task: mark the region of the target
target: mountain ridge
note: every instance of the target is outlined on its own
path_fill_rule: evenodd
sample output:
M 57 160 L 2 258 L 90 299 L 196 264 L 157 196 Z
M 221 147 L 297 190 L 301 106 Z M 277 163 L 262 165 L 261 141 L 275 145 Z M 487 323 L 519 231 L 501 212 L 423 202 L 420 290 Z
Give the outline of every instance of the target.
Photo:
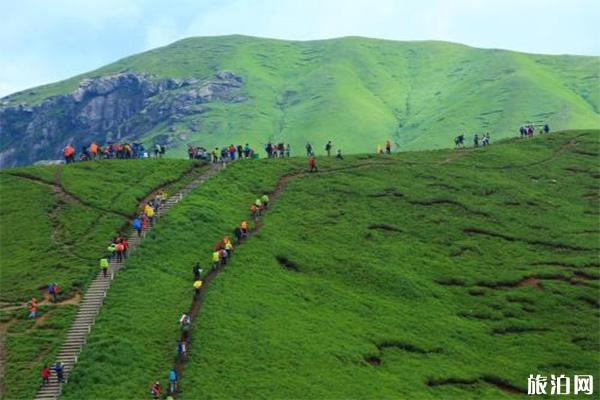
M 336 145 L 348 153 L 373 151 L 376 145 L 390 138 L 403 150 L 449 147 L 458 131 L 469 133 L 491 131 L 494 139 L 513 135 L 521 123 L 549 123 L 554 129 L 600 127 L 600 94 L 593 88 L 599 77 L 600 57 L 536 55 L 507 50 L 483 49 L 440 41 L 417 41 L 403 42 L 357 37 L 349 37 L 308 41 L 291 41 L 234 35 L 182 39 L 169 45 L 127 57 L 100 68 L 60 82 L 16 93 L 0 99 L 0 166 L 24 165 L 45 158 L 59 158 L 65 139 L 75 137 L 79 145 L 92 140 L 106 140 L 125 130 L 122 140 L 161 141 L 173 148 L 172 155 L 183 157 L 187 144 L 210 146 L 250 142 L 257 147 L 269 140 L 290 142 L 295 150 L 301 149 L 307 140 L 319 147 L 332 138 Z M 156 80 L 164 79 L 209 81 L 222 72 L 229 72 L 245 80 L 239 94 L 246 100 L 233 103 L 221 100 L 205 102 L 202 111 L 180 119 L 164 114 L 152 126 L 136 125 L 129 118 L 142 109 L 131 110 L 125 121 L 108 114 L 102 124 L 107 128 L 92 132 L 88 126 L 72 127 L 69 121 L 81 119 L 81 109 L 72 115 L 66 115 L 63 122 L 53 117 L 44 117 L 33 127 L 25 114 L 8 121 L 6 114 L 22 104 L 35 108 L 54 96 L 66 96 L 76 91 L 85 79 L 100 79 L 124 73 L 145 74 Z M 38 145 L 34 152 L 22 143 Z M 62 111 L 58 108 L 49 113 L 54 115 Z M 143 98 L 144 104 L 153 102 L 148 98 Z

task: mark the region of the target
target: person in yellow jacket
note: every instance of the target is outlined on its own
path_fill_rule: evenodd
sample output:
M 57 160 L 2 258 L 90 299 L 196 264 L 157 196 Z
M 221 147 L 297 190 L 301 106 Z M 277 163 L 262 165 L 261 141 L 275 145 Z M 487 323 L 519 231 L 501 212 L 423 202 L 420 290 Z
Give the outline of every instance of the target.
M 148 218 L 151 225 L 153 225 L 154 221 L 154 217 L 155 213 L 153 208 L 149 203 L 145 205 L 144 212 Z
M 108 274 L 108 270 L 110 267 L 109 261 L 108 258 L 103 258 L 101 259 L 100 260 L 100 267 L 103 273 L 103 277 L 106 278 Z
M 225 245 L 224 247 L 225 249 L 228 253 L 230 256 L 233 251 L 233 246 L 231 242 L 229 240 Z
M 212 253 L 213 269 L 218 269 L 221 263 L 220 251 L 216 251 Z
M 265 194 L 261 197 L 261 200 L 263 204 L 264 209 L 266 209 L 268 206 L 269 201 L 269 197 Z
M 254 203 L 257 209 L 256 215 L 260 216 L 263 209 L 263 204 L 260 198 L 258 198 Z
M 381 145 L 378 144 L 377 147 L 376 154 L 382 154 L 383 152 Z
M 194 280 L 193 286 L 195 290 L 197 296 L 199 294 L 203 283 L 201 280 L 196 280 L 195 282 Z

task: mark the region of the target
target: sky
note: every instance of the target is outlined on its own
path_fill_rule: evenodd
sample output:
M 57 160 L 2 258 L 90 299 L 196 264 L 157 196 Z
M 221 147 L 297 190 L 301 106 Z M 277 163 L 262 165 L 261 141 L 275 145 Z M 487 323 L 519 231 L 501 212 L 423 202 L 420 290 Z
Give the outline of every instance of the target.
M 352 35 L 397 40 L 443 40 L 486 48 L 500 48 L 534 53 L 600 55 L 600 0 L 296 0 L 0 0 L 0 97 L 28 88 L 64 79 L 99 67 L 129 55 L 165 45 L 186 37 L 237 34 L 274 38 L 300 40 L 322 39 Z

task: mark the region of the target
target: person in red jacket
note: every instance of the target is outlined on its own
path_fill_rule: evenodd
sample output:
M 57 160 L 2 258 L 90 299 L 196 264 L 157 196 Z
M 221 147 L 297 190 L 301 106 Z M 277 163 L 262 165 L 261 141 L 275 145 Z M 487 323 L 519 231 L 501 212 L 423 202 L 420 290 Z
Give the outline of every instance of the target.
M 128 254 L 128 242 L 126 238 L 124 238 L 121 243 L 122 243 L 124 249 L 123 250 L 123 255 L 125 259 L 127 258 Z
M 66 164 L 73 163 L 74 161 L 74 149 L 72 145 L 70 144 L 69 144 L 64 148 L 64 152 L 65 162 Z
M 317 169 L 314 156 L 310 156 L 308 161 L 309 163 L 309 172 L 313 172 L 318 170 Z
M 47 365 L 44 365 L 44 366 L 42 369 L 40 374 L 42 379 L 42 386 L 49 384 L 50 374 L 50 370 Z
M 122 243 L 117 243 L 115 247 L 115 249 L 117 257 L 117 262 L 120 263 L 123 261 L 123 257 L 124 247 Z

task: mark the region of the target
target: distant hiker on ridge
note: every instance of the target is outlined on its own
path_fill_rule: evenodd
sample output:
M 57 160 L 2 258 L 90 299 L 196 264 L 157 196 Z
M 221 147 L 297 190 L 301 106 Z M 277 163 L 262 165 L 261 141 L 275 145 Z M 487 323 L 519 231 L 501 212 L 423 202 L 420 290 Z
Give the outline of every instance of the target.
M 331 140 L 330 142 L 329 140 L 325 147 L 326 152 L 328 157 L 331 156 L 331 151 L 333 147 Z
M 318 170 L 316 165 L 315 158 L 314 156 L 310 156 L 308 161 L 309 165 L 309 172 L 314 172 Z

